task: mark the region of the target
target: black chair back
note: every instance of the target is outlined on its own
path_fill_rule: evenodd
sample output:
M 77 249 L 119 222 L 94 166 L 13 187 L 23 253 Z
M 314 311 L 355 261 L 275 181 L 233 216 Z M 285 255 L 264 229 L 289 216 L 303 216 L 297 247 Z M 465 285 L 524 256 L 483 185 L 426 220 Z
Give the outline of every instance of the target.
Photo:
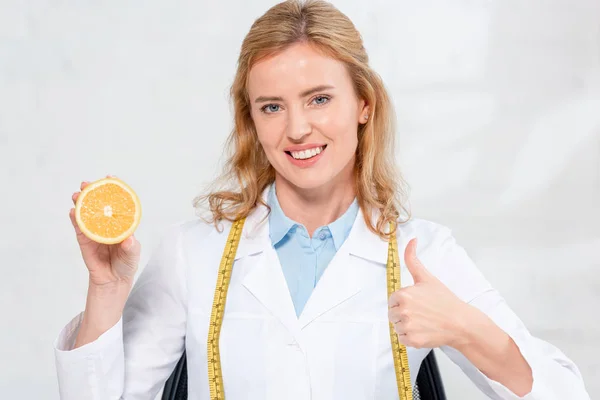
M 434 351 L 432 349 L 422 362 L 416 380 L 416 384 L 413 390 L 413 400 L 446 400 L 446 396 L 441 376 Z

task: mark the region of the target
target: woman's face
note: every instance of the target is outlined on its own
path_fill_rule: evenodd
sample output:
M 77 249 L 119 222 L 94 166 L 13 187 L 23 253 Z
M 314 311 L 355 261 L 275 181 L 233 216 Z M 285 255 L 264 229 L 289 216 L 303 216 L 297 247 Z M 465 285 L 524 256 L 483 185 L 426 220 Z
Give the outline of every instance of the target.
M 269 161 L 276 171 L 277 175 L 298 188 L 307 189 L 318 188 L 341 179 L 351 179 L 355 153 L 357 146 L 357 124 L 366 122 L 365 116 L 369 111 L 363 100 L 357 98 L 351 79 L 343 63 L 323 55 L 305 43 L 293 45 L 277 55 L 265 59 L 254 65 L 249 73 L 248 90 L 251 106 L 251 114 L 255 124 L 259 140 Z

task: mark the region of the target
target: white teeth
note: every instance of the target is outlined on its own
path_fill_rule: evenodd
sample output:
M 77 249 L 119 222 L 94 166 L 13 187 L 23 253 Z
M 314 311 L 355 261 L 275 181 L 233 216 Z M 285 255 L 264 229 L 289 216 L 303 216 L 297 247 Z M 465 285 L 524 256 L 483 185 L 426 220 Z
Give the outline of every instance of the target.
M 324 147 L 318 147 L 314 148 L 301 151 L 296 151 L 290 152 L 293 158 L 296 159 L 306 159 L 311 158 L 319 154 L 323 151 Z

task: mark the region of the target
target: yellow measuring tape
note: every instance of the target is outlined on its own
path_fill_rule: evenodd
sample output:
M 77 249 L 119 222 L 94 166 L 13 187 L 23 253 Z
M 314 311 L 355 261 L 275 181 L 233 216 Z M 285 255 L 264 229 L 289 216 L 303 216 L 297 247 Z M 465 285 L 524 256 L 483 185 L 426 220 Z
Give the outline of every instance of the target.
M 208 334 L 208 369 L 210 393 L 211 400 L 225 400 L 219 349 L 219 341 L 225 306 L 226 297 L 235 256 L 240 239 L 245 218 L 243 218 L 234 222 L 229 233 L 219 268 Z M 398 391 L 400 400 L 413 400 L 407 352 L 405 346 L 400 344 L 392 323 L 389 327 Z M 388 297 L 401 286 L 397 243 L 395 233 L 390 239 L 388 248 L 387 271 L 387 287 Z
M 412 400 L 412 392 L 408 359 L 406 347 L 399 343 L 398 336 L 395 331 L 393 324 L 390 323 L 389 328 L 397 384 L 400 400 Z M 400 267 L 396 236 L 395 232 L 390 238 L 388 248 L 388 255 L 386 267 L 387 284 L 388 299 L 394 291 L 398 291 L 401 287 Z

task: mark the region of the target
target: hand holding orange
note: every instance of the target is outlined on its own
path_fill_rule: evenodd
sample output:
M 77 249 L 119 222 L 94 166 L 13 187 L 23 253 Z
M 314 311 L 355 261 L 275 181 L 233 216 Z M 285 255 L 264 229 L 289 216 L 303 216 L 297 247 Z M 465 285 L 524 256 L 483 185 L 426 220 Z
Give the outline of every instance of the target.
M 73 193 L 72 200 L 76 207 L 71 209 L 69 214 L 85 264 L 90 274 L 90 284 L 100 287 L 107 287 L 107 284 L 116 284 L 120 283 L 131 284 L 139 263 L 141 245 L 133 235 L 141 220 L 141 205 L 138 197 L 131 187 L 121 180 L 112 176 L 90 183 L 82 181 L 81 192 Z

